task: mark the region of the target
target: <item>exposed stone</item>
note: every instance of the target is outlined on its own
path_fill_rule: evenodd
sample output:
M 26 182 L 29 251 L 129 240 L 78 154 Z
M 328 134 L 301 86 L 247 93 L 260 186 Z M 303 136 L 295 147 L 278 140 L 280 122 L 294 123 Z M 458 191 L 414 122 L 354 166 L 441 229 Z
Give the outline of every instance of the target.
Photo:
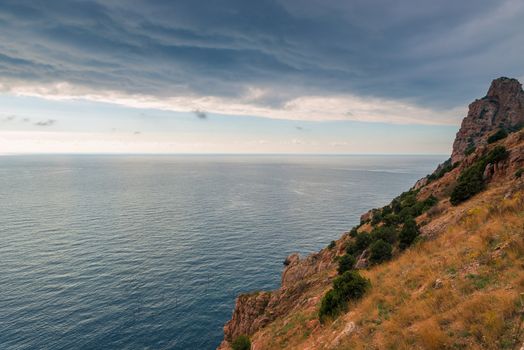
M 360 219 L 360 223 L 362 224 L 371 220 L 373 215 L 373 211 L 371 210 L 361 215 Z
M 333 260 L 337 252 L 333 250 L 326 250 L 320 253 L 310 255 L 306 258 L 301 260 L 298 254 L 292 254 L 285 260 L 289 262 L 282 273 L 281 286 L 284 288 L 295 285 L 295 282 L 301 281 L 313 275 L 317 272 L 325 269 L 333 265 Z
M 443 287 L 443 281 L 440 279 L 436 279 L 433 284 L 433 288 L 435 289 L 439 289 Z
M 298 262 L 300 259 L 300 257 L 298 253 L 294 253 L 290 255 L 284 260 L 284 266 L 289 266 L 289 265 L 298 263 Z
M 224 331 L 225 339 L 230 342 L 237 337 L 241 335 L 249 335 L 259 328 L 267 323 L 270 319 L 266 317 L 262 319 L 260 316 L 264 315 L 271 296 L 271 292 L 261 292 L 259 293 L 243 294 L 237 298 L 234 311 L 232 318 L 224 327 Z
M 494 132 L 501 127 L 508 130 L 512 130 L 524 124 L 524 92 L 521 85 L 518 80 L 502 77 L 493 81 L 485 97 L 470 104 L 467 117 L 463 119 L 460 129 L 457 134 L 453 145 L 452 158 L 453 164 L 465 158 L 466 150 L 470 147 L 476 147 L 487 143 L 487 138 Z
M 241 295 L 237 299 L 231 320 L 224 325 L 224 342 L 220 345 L 219 349 L 228 349 L 230 342 L 240 335 L 251 335 L 278 317 L 284 315 L 294 308 L 301 305 L 318 304 L 320 297 L 304 297 L 304 293 L 310 288 L 310 278 L 322 271 L 327 271 L 336 267 L 334 259 L 336 255 L 336 250 L 325 249 L 318 253 L 310 255 L 304 259 L 300 259 L 299 254 L 292 254 L 287 257 L 284 262 L 285 267 L 282 276 L 281 286 L 278 290 L 271 292 L 261 292 Z M 331 278 L 315 282 L 327 285 L 331 284 Z
M 356 327 L 354 322 L 348 322 L 345 327 L 334 339 L 331 344 L 331 347 L 335 348 L 339 346 L 341 341 L 355 331 Z
M 494 166 L 493 164 L 489 164 L 485 167 L 483 175 L 483 180 L 487 181 L 488 180 L 493 176 L 494 170 Z
M 425 177 L 418 180 L 413 187 L 414 190 L 417 190 L 421 188 L 427 184 L 428 183 L 428 179 L 429 178 Z M 437 169 L 436 172 L 438 169 L 437 167 Z
M 368 255 L 368 250 L 366 249 L 361 253 L 357 259 L 357 261 L 355 264 L 355 269 L 365 269 L 369 264 L 367 257 Z

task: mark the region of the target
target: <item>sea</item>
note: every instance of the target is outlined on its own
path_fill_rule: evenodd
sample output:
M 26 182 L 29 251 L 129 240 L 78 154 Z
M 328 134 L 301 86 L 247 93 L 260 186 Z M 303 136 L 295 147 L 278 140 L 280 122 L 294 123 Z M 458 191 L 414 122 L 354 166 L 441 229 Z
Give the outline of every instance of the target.
M 360 215 L 369 209 L 385 205 L 435 168 L 447 156 L 395 156 L 197 155 L 41 155 L 37 156 L 0 156 L 0 350 L 39 349 L 215 349 L 223 338 L 222 326 L 231 316 L 236 296 L 241 293 L 278 288 L 285 257 L 295 251 L 304 256 L 321 249 L 358 223 Z

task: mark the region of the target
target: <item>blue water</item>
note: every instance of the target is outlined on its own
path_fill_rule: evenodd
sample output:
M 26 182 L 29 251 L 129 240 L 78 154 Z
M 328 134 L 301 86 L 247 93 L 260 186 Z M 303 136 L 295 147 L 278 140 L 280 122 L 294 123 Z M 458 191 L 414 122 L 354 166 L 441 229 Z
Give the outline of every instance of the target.
M 278 287 L 283 259 L 292 252 L 309 253 L 320 249 L 358 222 L 360 214 L 370 208 L 383 205 L 433 169 L 446 157 L 327 156 L 323 157 L 285 156 L 0 156 L 0 349 L 214 349 L 222 339 L 222 326 L 230 317 L 237 293 Z

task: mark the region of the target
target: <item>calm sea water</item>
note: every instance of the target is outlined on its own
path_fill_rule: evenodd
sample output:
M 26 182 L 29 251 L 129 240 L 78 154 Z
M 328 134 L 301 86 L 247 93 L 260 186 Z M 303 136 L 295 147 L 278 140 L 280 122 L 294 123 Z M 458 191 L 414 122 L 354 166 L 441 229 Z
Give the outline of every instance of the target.
M 11 156 L 0 158 L 0 349 L 214 349 L 222 339 L 222 327 L 231 315 L 237 293 L 278 287 L 283 259 L 292 252 L 309 253 L 319 250 L 359 221 L 359 215 L 370 208 L 383 205 L 436 167 L 445 157 L 384 156 L 328 156 L 324 157 L 282 156 Z

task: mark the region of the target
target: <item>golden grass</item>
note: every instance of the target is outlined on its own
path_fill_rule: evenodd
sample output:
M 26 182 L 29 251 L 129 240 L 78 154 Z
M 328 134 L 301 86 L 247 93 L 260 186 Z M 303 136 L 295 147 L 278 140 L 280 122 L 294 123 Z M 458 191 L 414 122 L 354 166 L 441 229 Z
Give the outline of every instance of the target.
M 520 193 L 509 199 L 504 199 L 468 210 L 461 222 L 449 228 L 447 232 L 436 239 L 418 244 L 390 263 L 369 270 L 366 274 L 372 281 L 373 289 L 353 311 L 361 320 L 361 331 L 347 339 L 348 348 L 364 342 L 376 349 L 490 349 L 511 348 L 513 332 L 517 322 L 517 299 L 524 286 L 524 195 Z M 377 309 L 383 309 L 387 305 L 387 317 Z M 441 281 L 441 285 L 434 287 L 437 279 Z
M 392 261 L 362 272 L 372 283 L 372 289 L 362 300 L 350 306 L 350 313 L 342 316 L 338 321 L 309 330 L 306 323 L 315 318 L 317 309 L 302 310 L 299 319 L 292 315 L 277 321 L 257 336 L 268 349 L 290 348 L 295 349 L 332 349 L 332 340 L 350 320 L 356 323 L 358 330 L 346 336 L 336 347 L 342 349 L 512 349 L 518 322 L 518 294 L 524 290 L 524 194 L 522 191 L 508 199 L 487 192 L 477 199 L 459 222 L 448 227 L 447 231 L 435 239 L 417 244 Z M 294 330 L 289 324 L 298 325 Z

